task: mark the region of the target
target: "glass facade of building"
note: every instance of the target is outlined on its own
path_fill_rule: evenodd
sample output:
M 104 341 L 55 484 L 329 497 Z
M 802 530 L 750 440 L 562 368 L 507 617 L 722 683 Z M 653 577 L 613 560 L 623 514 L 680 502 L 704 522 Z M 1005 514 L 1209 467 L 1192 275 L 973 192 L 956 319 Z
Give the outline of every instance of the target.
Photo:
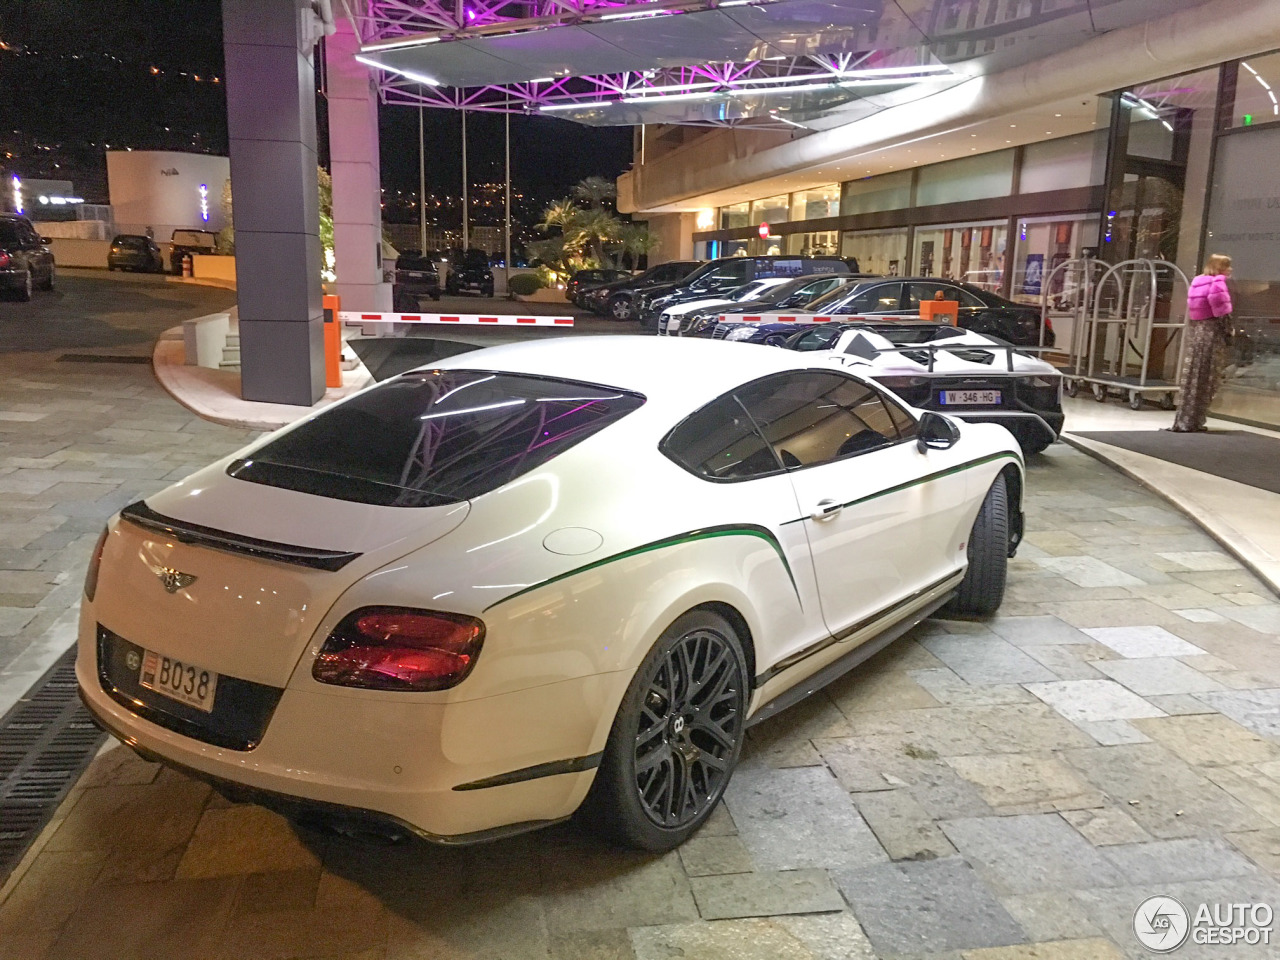
M 1280 163 L 1280 52 L 1276 52 L 1152 82 L 1096 99 L 1097 119 L 1093 130 L 986 153 L 722 207 L 716 217 L 719 230 L 693 235 L 700 256 L 777 253 L 845 256 L 868 274 L 943 277 L 962 280 L 1020 302 L 1061 308 L 1071 283 L 1061 266 L 1069 260 L 1095 257 L 1112 264 L 1138 257 L 1168 261 L 1192 278 L 1210 253 L 1225 253 L 1234 259 L 1233 291 L 1237 336 L 1215 413 L 1268 425 L 1280 425 Z M 1184 290 L 1178 282 L 1163 284 L 1157 297 L 1162 318 L 1182 315 Z M 1176 344 L 1156 342 L 1152 360 L 1172 377 Z M 1070 342 L 1070 319 L 1055 322 L 1061 343 Z M 768 238 L 757 236 L 760 223 L 771 225 Z

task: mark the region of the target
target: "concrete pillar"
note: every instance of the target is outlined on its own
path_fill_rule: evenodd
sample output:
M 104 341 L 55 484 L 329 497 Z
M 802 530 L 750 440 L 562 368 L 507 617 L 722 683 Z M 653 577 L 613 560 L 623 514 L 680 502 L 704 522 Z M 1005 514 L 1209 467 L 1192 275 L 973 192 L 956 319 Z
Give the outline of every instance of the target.
M 237 284 L 243 399 L 301 405 L 313 405 L 324 394 L 323 317 L 321 301 L 315 103 L 313 52 L 317 34 L 309 0 L 222 0 L 232 187 L 234 202 Z
M 360 45 L 351 23 L 343 17 L 336 20 L 337 32 L 325 41 L 331 171 L 333 184 L 333 207 L 336 289 L 344 309 L 384 313 L 392 308 L 391 285 L 383 282 L 380 256 L 382 228 L 377 94 L 370 68 L 354 60 Z
M 692 237 L 696 222 L 696 213 L 677 212 L 679 213 L 649 214 L 647 218 L 647 225 L 651 234 L 659 239 L 659 246 L 655 254 L 649 257 L 649 263 L 656 264 L 676 260 L 693 260 L 694 246 Z

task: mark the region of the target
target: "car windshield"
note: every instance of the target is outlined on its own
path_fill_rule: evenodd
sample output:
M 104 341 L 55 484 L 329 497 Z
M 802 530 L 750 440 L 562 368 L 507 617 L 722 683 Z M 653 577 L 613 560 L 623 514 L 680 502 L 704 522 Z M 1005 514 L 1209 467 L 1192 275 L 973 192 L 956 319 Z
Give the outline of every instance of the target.
M 855 295 L 859 291 L 868 288 L 872 283 L 856 283 L 839 286 L 807 304 L 804 309 L 822 315 L 829 307 L 837 306 Z
M 244 480 L 342 500 L 396 507 L 436 506 L 468 500 L 499 487 L 541 465 L 639 407 L 645 400 L 639 394 L 566 380 L 469 370 L 413 371 L 363 393 L 302 424 L 228 467 L 229 475 Z

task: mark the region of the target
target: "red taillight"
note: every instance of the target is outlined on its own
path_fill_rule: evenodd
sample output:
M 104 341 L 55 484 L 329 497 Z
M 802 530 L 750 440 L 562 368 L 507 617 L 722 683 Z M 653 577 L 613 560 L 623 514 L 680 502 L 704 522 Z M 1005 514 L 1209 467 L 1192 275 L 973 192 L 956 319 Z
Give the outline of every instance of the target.
M 1053 333 L 1053 325 L 1050 318 L 1046 316 L 1044 319 L 1044 325 L 1046 330 Z
M 313 677 L 320 682 L 342 686 L 381 690 L 426 691 L 446 689 L 460 683 L 472 669 L 483 642 L 484 626 L 480 620 L 463 615 L 393 607 L 366 607 L 353 612 L 343 619 L 326 640 L 313 666 Z
M 11 262 L 11 258 L 10 254 L 0 251 L 0 267 L 8 267 Z
M 97 572 L 102 565 L 102 550 L 106 549 L 106 535 L 110 532 L 108 527 L 102 527 L 102 531 L 97 540 L 97 545 L 93 549 L 93 556 L 88 559 L 88 570 L 84 572 L 84 598 L 92 603 L 93 595 L 97 593 Z

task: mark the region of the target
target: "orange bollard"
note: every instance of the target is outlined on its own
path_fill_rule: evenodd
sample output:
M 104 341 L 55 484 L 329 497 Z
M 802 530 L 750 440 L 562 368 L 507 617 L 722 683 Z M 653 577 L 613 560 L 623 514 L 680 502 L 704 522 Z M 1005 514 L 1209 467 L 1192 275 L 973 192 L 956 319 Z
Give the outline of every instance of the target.
M 340 309 L 340 297 L 332 295 L 325 295 L 322 300 L 324 316 L 324 348 L 326 388 L 342 387 L 341 353 L 342 349 L 341 328 L 338 316 Z
M 929 301 L 921 300 L 920 305 L 920 319 L 931 320 L 938 322 L 947 322 L 954 326 L 958 324 L 958 301 L 942 299 L 943 295 L 940 290 L 934 300 Z

